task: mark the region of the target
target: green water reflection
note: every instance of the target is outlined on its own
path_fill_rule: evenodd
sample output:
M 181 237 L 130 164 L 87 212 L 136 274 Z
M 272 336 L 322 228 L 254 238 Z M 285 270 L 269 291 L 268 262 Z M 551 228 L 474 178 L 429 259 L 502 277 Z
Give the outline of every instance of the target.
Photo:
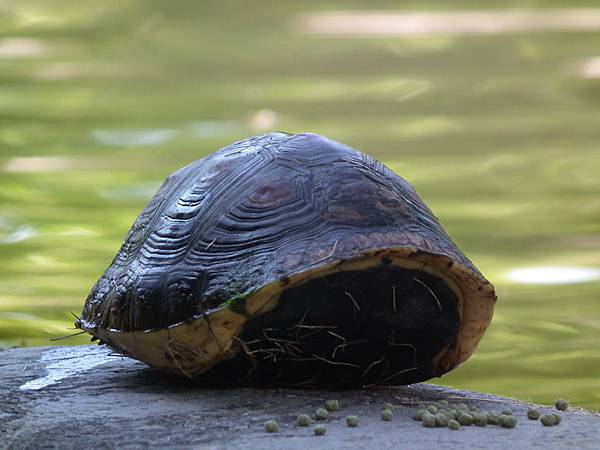
M 184 2 L 119 0 L 102 2 L 14 0 L 0 4 L 0 341 L 2 345 L 48 345 L 48 339 L 66 334 L 89 289 L 113 257 L 127 229 L 164 177 L 179 167 L 237 139 L 272 129 L 319 132 L 375 155 L 414 184 L 460 246 L 496 285 L 499 298 L 494 322 L 474 357 L 440 383 L 545 402 L 564 396 L 577 404 L 600 409 L 600 283 L 593 271 L 600 267 L 600 79 L 594 75 L 592 58 L 600 56 L 600 31 L 541 31 L 484 35 L 460 33 L 448 35 L 380 37 L 306 35 L 292 20 L 299 13 L 365 7 L 358 2 L 264 2 L 250 6 L 243 2 Z M 511 274 L 514 269 L 550 266 L 592 269 L 587 281 L 529 284 Z M 428 3 L 435 10 L 480 8 L 478 1 Z M 564 5 L 557 1 L 538 1 L 533 12 Z M 488 2 L 496 8 L 518 6 L 525 2 Z M 591 2 L 569 2 L 569 8 L 598 6 Z M 72 344 L 88 342 L 81 336 L 56 343 Z M 380 2 L 371 8 L 390 9 L 396 2 Z M 407 8 L 419 8 L 419 2 L 402 3 Z M 585 60 L 591 72 L 581 72 Z

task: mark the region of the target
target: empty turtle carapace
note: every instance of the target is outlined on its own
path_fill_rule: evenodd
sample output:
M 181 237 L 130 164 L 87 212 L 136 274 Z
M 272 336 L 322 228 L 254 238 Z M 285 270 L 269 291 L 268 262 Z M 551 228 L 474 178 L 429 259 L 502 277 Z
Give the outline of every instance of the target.
M 345 387 L 381 384 L 406 384 L 442 375 L 470 357 L 492 318 L 495 296 L 493 287 L 454 244 L 408 182 L 371 157 L 319 135 L 274 133 L 238 142 L 177 171 L 168 178 L 134 223 L 115 259 L 91 291 L 76 325 L 118 352 L 158 368 L 191 377 L 228 383 Z

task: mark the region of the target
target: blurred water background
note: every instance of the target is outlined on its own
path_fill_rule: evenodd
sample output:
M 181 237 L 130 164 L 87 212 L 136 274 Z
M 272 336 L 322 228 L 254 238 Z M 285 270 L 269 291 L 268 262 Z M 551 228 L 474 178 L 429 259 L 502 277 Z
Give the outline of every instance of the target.
M 562 396 L 579 405 L 600 409 L 600 5 L 595 1 L 408 1 L 404 2 L 310 1 L 214 2 L 151 0 L 58 1 L 2 0 L 0 4 L 0 340 L 2 346 L 49 345 L 48 339 L 68 334 L 73 319 L 68 311 L 79 312 L 89 289 L 110 262 L 131 223 L 164 178 L 174 170 L 236 140 L 271 130 L 316 131 L 372 154 L 413 183 L 458 244 L 496 286 L 499 297 L 494 322 L 473 358 L 438 383 L 543 402 Z M 84 344 L 88 339 L 80 336 L 53 344 Z

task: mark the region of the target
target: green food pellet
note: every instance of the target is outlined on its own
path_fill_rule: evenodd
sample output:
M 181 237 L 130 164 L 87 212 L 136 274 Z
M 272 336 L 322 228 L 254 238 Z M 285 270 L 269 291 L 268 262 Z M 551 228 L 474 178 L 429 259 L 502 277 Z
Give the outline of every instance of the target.
M 495 413 L 489 413 L 488 416 L 488 423 L 494 425 L 500 425 L 500 420 L 501 422 L 500 415 L 499 415 Z
M 460 423 L 458 421 L 454 420 L 449 420 L 448 423 L 448 428 L 454 430 L 459 430 L 461 427 Z
M 314 434 L 318 436 L 321 436 L 325 434 L 326 432 L 326 427 L 323 425 L 317 425 L 314 429 Z
M 444 408 L 439 411 L 448 417 L 448 419 L 456 419 L 457 414 L 456 413 L 455 411 L 448 409 Z
M 428 411 L 424 409 L 420 409 L 419 411 L 418 409 L 413 417 L 413 419 L 417 421 L 421 421 L 423 418 L 423 414 Z
M 315 415 L 317 420 L 327 420 L 329 417 L 329 412 L 324 408 L 318 408 L 317 410 L 316 408 Z
M 480 409 L 476 406 L 478 405 L 471 405 L 467 408 L 471 411 L 474 412 L 479 410 Z
M 507 416 L 511 416 L 513 415 L 512 410 L 507 410 L 509 409 L 502 411 L 502 414 Z
M 486 413 L 476 413 L 474 416 L 474 421 L 475 425 L 482 427 L 486 426 L 488 422 L 488 417 Z
M 468 406 L 464 403 L 458 403 L 456 406 L 457 410 L 467 412 L 469 410 Z
M 392 411 L 388 409 L 384 409 L 381 413 L 381 419 L 384 421 L 391 421 L 393 418 L 393 413 Z
M 278 423 L 274 420 L 269 420 L 264 423 L 265 432 L 266 431 L 270 433 L 277 432 L 278 430 Z
M 557 413 L 553 413 L 553 415 L 555 419 L 555 425 L 559 425 L 561 421 L 561 416 Z
M 556 421 L 556 419 L 554 415 L 552 414 L 545 414 L 541 416 L 541 423 L 545 426 L 551 426 L 555 425 Z
M 448 423 L 448 419 L 446 415 L 442 413 L 438 413 L 434 415 L 435 419 L 435 423 L 437 427 L 446 427 Z
M 430 420 L 432 419 L 428 419 L 426 418 L 432 417 L 435 422 L 435 416 L 428 411 L 426 409 L 422 416 L 421 421 Z
M 306 414 L 302 414 L 298 416 L 296 423 L 298 426 L 305 427 L 310 425 L 311 421 L 310 417 Z
M 387 403 L 383 403 L 381 407 L 382 410 L 388 410 L 393 411 L 394 409 L 394 407 L 392 403 L 386 402 Z
M 358 425 L 358 420 L 357 416 L 351 415 L 349 416 L 347 416 L 346 421 L 347 426 L 350 427 L 357 427 Z
M 505 428 L 513 428 L 515 427 L 517 423 L 517 419 L 513 416 L 506 415 L 502 415 L 501 418 L 501 426 Z
M 434 414 L 438 412 L 438 408 L 434 405 L 430 405 L 426 408 L 430 413 Z
M 447 400 L 440 400 L 439 403 L 440 405 L 445 406 L 449 406 L 449 401 Z
M 567 401 L 563 399 L 557 399 L 555 402 L 555 408 L 561 411 L 565 411 L 568 409 L 568 405 L 569 406 Z
M 341 404 L 339 400 L 329 400 L 325 401 L 325 408 L 329 411 L 337 411 L 341 410 Z
M 532 408 L 530 408 L 529 410 L 528 408 L 527 415 L 528 419 L 533 420 L 538 420 L 540 417 L 540 411 Z
M 428 414 L 424 414 L 422 420 L 424 428 L 425 427 L 432 428 L 436 426 L 436 419 L 434 415 L 428 412 L 426 413 Z
M 468 413 L 463 412 L 459 414 L 458 419 L 457 419 L 460 424 L 464 426 L 469 426 L 473 424 L 473 417 L 472 415 Z

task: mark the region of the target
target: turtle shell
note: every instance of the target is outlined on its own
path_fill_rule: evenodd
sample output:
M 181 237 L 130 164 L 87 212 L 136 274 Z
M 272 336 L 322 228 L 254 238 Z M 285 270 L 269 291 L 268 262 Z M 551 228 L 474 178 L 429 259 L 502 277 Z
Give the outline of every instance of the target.
M 312 134 L 271 133 L 237 142 L 183 168 L 168 177 L 134 223 L 112 263 L 91 291 L 76 325 L 118 352 L 157 368 L 207 380 L 311 386 L 351 386 L 379 384 L 405 384 L 442 375 L 469 358 L 491 321 L 495 299 L 494 289 L 451 240 L 431 211 L 420 199 L 411 185 L 374 158 L 324 137 Z

